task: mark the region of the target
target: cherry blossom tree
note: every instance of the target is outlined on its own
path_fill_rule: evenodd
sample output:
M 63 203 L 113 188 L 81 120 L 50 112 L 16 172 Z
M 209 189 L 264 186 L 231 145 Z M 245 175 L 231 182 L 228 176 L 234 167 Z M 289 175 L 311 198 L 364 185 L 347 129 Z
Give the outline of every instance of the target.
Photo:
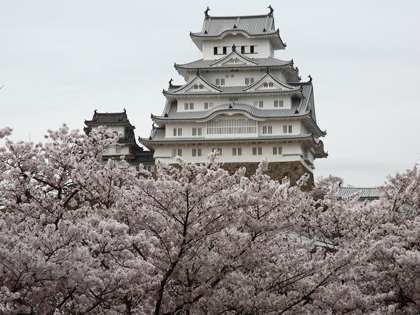
M 319 183 L 315 200 L 300 189 L 308 177 L 304 177 L 293 187 L 286 178 L 280 183 L 264 175 L 268 162 L 262 161 L 256 173 L 249 179 L 242 168 L 231 176 L 217 164 L 217 153 L 212 153 L 204 164 L 189 164 L 178 157 L 178 167 L 157 162 L 157 172 L 153 175 L 144 170 L 139 174 L 123 160 L 103 163 L 102 156 L 106 148 L 115 146 L 117 139 L 103 127 L 88 137 L 64 126 L 58 131 L 49 131 L 45 143 L 13 142 L 5 138 L 5 147 L 0 150 L 0 313 L 7 314 L 352 314 L 418 314 L 420 310 L 419 243 L 420 236 L 419 219 L 420 174 L 417 168 L 389 179 L 380 200 L 363 204 L 357 204 L 358 195 L 340 199 L 336 192 L 335 177 Z M 11 129 L 2 129 L 0 137 L 10 135 Z

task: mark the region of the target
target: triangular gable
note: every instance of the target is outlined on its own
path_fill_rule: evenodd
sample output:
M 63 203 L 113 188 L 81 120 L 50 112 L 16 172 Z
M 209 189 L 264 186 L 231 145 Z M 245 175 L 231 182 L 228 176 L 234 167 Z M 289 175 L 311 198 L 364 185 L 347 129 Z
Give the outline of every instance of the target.
M 249 65 L 255 65 L 259 64 L 255 61 L 249 58 L 242 55 L 235 51 L 232 51 L 231 53 L 226 56 L 222 58 L 217 60 L 215 63 L 211 64 L 212 68 L 214 65 L 214 67 L 233 64 L 232 65 L 236 64 Z
M 243 90 L 246 91 L 253 91 L 257 90 L 261 91 L 266 90 L 277 90 L 292 91 L 296 91 L 300 90 L 300 87 L 293 87 L 282 81 L 273 75 L 269 72 L 266 73 L 266 74 L 245 89 Z
M 193 79 L 180 88 L 176 90 L 174 90 L 175 93 L 179 93 L 198 92 L 196 93 L 205 92 L 221 92 L 222 90 L 204 78 L 198 73 Z

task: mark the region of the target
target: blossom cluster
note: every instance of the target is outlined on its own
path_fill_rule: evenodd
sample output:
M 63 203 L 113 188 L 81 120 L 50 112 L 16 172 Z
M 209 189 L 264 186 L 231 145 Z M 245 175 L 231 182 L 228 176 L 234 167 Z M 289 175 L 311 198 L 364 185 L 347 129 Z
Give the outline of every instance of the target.
M 310 195 L 300 189 L 306 180 L 305 176 L 293 187 L 285 178 L 281 183 L 264 174 L 268 163 L 265 159 L 252 177 L 246 178 L 244 168 L 231 175 L 217 164 L 217 153 L 210 154 L 206 163 L 189 164 L 179 158 L 177 167 L 157 162 L 157 173 L 137 172 L 122 160 L 103 162 L 102 156 L 106 149 L 115 145 L 117 140 L 103 127 L 87 136 L 70 130 L 64 125 L 59 131 L 49 131 L 44 143 L 14 142 L 5 139 L 5 147 L 0 148 L 0 314 L 281 314 L 418 314 L 420 310 L 420 221 L 419 217 L 420 173 L 417 167 L 389 179 L 379 200 L 360 204 L 357 195 L 340 199 L 336 192 L 337 178 L 323 179 Z M 11 129 L 2 129 L 0 137 L 9 136 Z

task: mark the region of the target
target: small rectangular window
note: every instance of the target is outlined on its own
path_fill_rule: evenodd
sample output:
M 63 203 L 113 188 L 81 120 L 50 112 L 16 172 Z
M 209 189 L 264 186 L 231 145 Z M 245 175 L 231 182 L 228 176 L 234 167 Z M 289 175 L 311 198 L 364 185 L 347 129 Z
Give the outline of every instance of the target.
M 197 134 L 197 128 L 192 128 L 192 136 L 196 136 Z
M 188 110 L 188 103 L 184 103 L 184 110 Z
M 248 79 L 250 78 L 245 78 L 245 84 L 248 85 L 249 85 L 250 80 Z
M 227 78 L 229 78 L 229 74 L 228 74 L 224 76 Z
M 204 103 L 204 109 L 208 109 L 208 103 Z
M 292 125 L 289 125 L 288 128 L 288 132 L 291 133 L 292 133 Z
M 225 85 L 225 79 L 220 79 L 220 85 Z
M 272 134 L 272 126 L 263 126 L 263 134 Z
M 232 148 L 232 155 L 235 156 L 237 155 L 237 151 L 236 148 Z
M 283 107 L 283 100 L 275 100 L 274 103 L 274 107 Z
M 263 101 L 259 101 L 259 107 L 262 108 L 263 108 Z
M 252 148 L 252 155 L 257 155 L 257 148 Z
M 173 130 L 173 136 L 177 136 L 177 130 L 175 127 Z
M 213 102 L 210 102 L 209 105 L 209 107 L 213 107 Z
M 194 103 L 190 103 L 190 110 L 193 110 L 194 108 Z
M 177 152 L 178 150 L 178 156 L 182 157 L 182 149 L 178 149 Z
M 252 84 L 254 82 L 254 78 L 250 78 L 250 83 Z
M 198 89 L 198 85 L 194 85 L 194 89 Z
M 258 105 L 258 101 L 254 101 L 254 106 L 257 107 Z
M 241 53 L 244 54 L 245 52 L 245 46 L 241 46 Z
M 218 147 L 219 155 L 222 156 L 222 150 L 223 149 L 219 148 Z
M 178 128 L 178 136 L 182 136 L 182 128 Z
M 242 155 L 242 148 L 237 148 L 237 150 L 238 156 Z
M 218 53 L 218 47 L 214 47 L 214 55 L 217 55 Z
M 197 135 L 200 136 L 202 135 L 202 128 L 197 128 Z
M 269 85 L 269 87 L 273 87 L 274 86 L 272 82 L 270 82 Z
M 199 89 L 203 89 L 204 86 L 201 84 L 199 85 Z
M 282 153 L 282 147 L 273 147 L 273 155 L 281 155 Z
M 215 82 L 216 85 L 220 85 L 220 79 L 216 79 Z
M 232 77 L 234 77 L 233 73 L 231 76 Z
M 196 149 L 192 149 L 192 155 L 194 158 L 197 154 L 197 150 Z
M 262 155 L 262 148 L 259 147 L 258 150 L 258 155 Z
M 268 87 L 268 83 L 264 83 L 263 85 L 264 87 Z
M 283 133 L 287 133 L 287 126 L 283 126 Z
M 254 53 L 255 51 L 254 47 L 256 46 L 250 46 L 250 53 Z
M 225 54 L 226 56 L 227 52 L 227 48 L 225 45 L 223 48 L 223 54 Z
M 202 156 L 202 149 L 197 149 L 197 156 Z
M 238 101 L 238 97 L 231 97 L 230 96 L 229 101 Z

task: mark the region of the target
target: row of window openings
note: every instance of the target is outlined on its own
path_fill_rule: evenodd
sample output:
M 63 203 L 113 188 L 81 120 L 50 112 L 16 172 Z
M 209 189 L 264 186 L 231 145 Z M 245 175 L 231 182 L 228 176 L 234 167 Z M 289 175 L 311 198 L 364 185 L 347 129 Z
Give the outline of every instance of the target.
M 272 134 L 273 130 L 272 126 L 263 126 L 262 131 L 263 134 Z M 202 128 L 192 128 L 192 136 L 200 136 L 204 133 L 202 133 Z M 283 128 L 283 133 L 292 133 L 293 129 L 292 125 L 284 125 Z M 182 136 L 182 128 L 174 128 L 173 131 L 173 136 Z M 211 128 L 207 128 L 208 130 L 207 134 L 214 134 L 213 130 Z M 250 128 L 254 129 L 249 132 L 243 132 L 246 133 L 251 133 L 256 131 L 255 127 L 253 128 L 248 126 L 248 130 Z M 227 129 L 241 128 L 243 129 L 247 127 L 232 127 L 228 126 L 230 127 L 224 128 Z M 121 153 L 121 148 L 117 148 L 117 153 Z M 242 131 L 244 130 L 239 130 Z
M 215 84 L 218 85 L 225 85 L 225 81 L 226 82 L 224 78 L 220 78 L 215 80 Z M 252 84 L 254 82 L 254 78 L 245 78 L 245 84 L 248 85 Z M 274 84 L 271 82 L 267 83 L 266 81 L 263 85 L 263 87 L 274 87 Z M 195 89 L 202 89 L 205 87 L 201 84 L 197 84 L 192 87 Z M 226 77 L 229 77 L 229 75 L 226 75 Z M 231 75 L 231 77 L 234 77 L 234 75 Z
M 201 136 L 202 134 L 202 128 L 192 128 L 192 136 Z M 174 128 L 173 131 L 173 136 L 182 136 L 182 128 Z
M 280 108 L 284 107 L 284 105 L 283 100 L 275 100 L 274 103 L 274 107 L 276 108 Z M 256 107 L 263 108 L 264 106 L 264 102 L 262 101 L 254 101 L 254 106 Z
M 283 100 L 275 100 L 274 103 L 274 107 L 276 108 L 280 108 L 284 107 L 284 105 Z M 184 103 L 184 110 L 194 110 L 194 103 Z M 214 107 L 214 103 L 212 102 L 205 102 L 204 105 L 204 109 L 208 109 Z M 254 106 L 256 107 L 263 108 L 264 104 L 264 102 L 262 101 L 254 101 Z M 238 101 L 238 97 L 232 97 L 228 99 L 230 100 L 228 101 Z
M 251 45 L 253 46 L 241 46 L 241 53 L 243 54 L 252 53 L 250 54 L 255 53 L 255 45 Z M 226 55 L 227 53 L 228 46 L 218 47 L 215 46 L 214 49 L 214 55 L 218 55 L 221 54 Z
M 232 148 L 232 156 L 241 156 L 242 154 L 242 148 L 240 147 L 238 148 L 234 147 L 236 148 Z M 260 147 L 253 147 L 252 150 L 252 155 L 262 155 L 263 149 Z M 272 150 L 272 154 L 275 155 L 282 155 L 282 147 L 273 147 Z M 202 156 L 202 149 L 192 149 L 192 156 L 194 157 L 198 156 Z M 173 157 L 178 156 L 182 156 L 183 152 L 182 153 L 182 149 L 174 149 L 173 152 Z M 222 156 L 223 150 L 220 148 L 214 148 L 213 147 L 212 152 L 214 152 L 218 151 L 219 155 Z

